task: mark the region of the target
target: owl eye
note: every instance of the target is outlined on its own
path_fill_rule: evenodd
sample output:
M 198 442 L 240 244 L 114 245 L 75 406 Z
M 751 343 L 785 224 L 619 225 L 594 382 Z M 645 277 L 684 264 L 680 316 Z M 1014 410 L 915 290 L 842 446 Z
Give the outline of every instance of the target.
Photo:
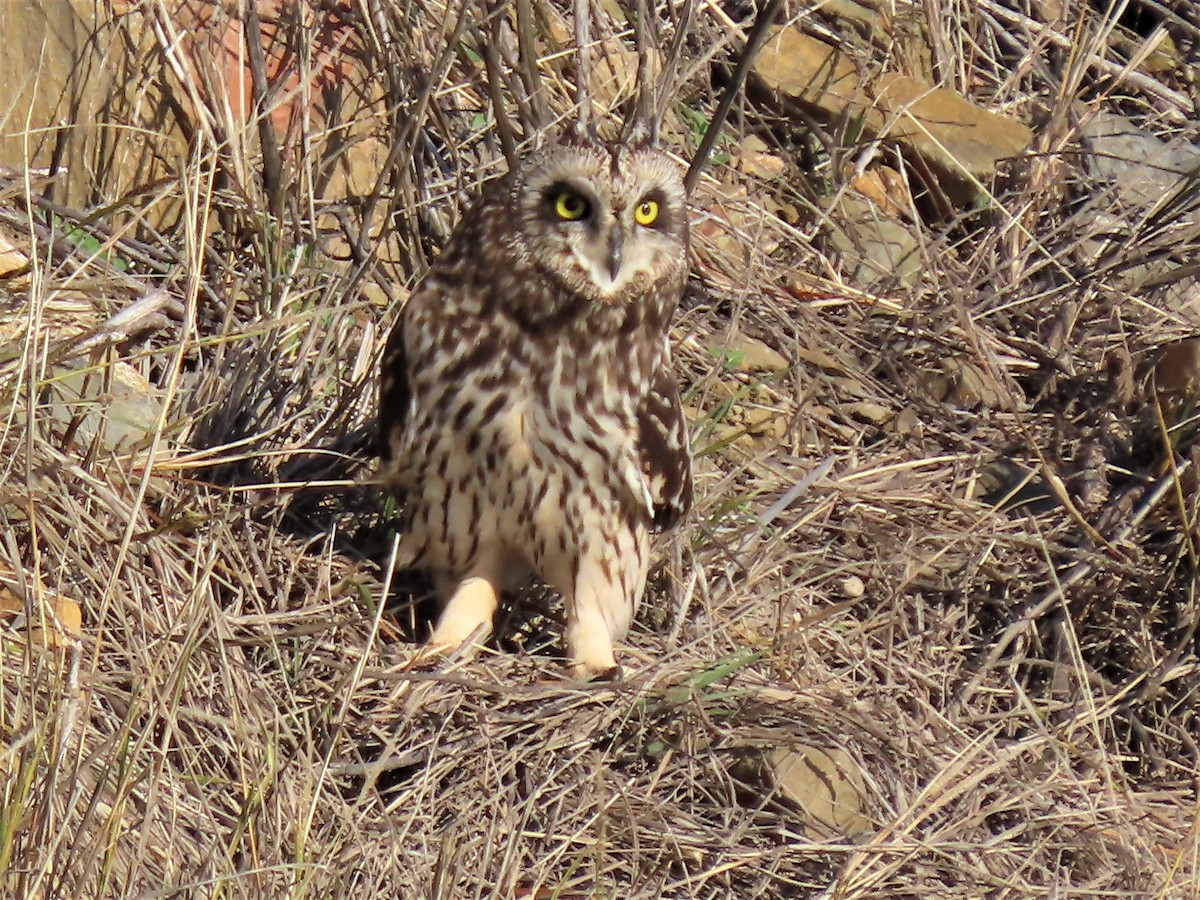
M 590 210 L 588 201 L 578 194 L 564 191 L 557 194 L 554 201 L 554 209 L 557 216 L 561 219 L 567 221 L 575 221 L 585 218 Z
M 653 225 L 658 218 L 659 214 L 659 205 L 657 201 L 648 199 L 642 202 L 635 210 L 634 215 L 635 220 L 639 225 L 647 227 Z

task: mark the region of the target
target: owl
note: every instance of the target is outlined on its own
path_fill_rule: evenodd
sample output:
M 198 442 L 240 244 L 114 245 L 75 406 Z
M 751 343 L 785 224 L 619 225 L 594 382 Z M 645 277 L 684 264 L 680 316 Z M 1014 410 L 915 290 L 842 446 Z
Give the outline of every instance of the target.
M 404 539 L 417 566 L 430 571 L 443 606 L 429 645 L 442 653 L 488 636 L 500 593 L 536 578 L 556 589 L 564 599 L 566 651 L 576 678 L 618 677 L 614 646 L 629 629 L 646 584 L 651 533 L 675 526 L 691 507 L 692 483 L 688 432 L 672 367 L 668 329 L 686 280 L 688 232 L 685 191 L 678 166 L 655 148 L 577 138 L 531 155 L 507 176 L 491 183 L 468 212 L 394 324 L 382 361 L 379 418 L 380 450 L 389 479 L 404 496 Z

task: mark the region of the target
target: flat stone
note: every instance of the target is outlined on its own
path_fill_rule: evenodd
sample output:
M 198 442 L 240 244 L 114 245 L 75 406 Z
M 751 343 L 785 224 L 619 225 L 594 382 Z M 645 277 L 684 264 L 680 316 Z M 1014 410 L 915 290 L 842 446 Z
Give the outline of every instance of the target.
M 1182 179 L 1196 173 L 1200 166 L 1200 150 L 1187 140 L 1167 142 L 1119 115 L 1102 111 L 1086 119 L 1081 129 L 1081 136 L 1092 150 L 1085 157 L 1089 172 L 1095 177 L 1108 181 L 1120 206 L 1125 208 L 1150 206 L 1178 187 Z
M 1032 131 L 1020 122 L 979 107 L 950 89 L 936 87 L 905 75 L 884 72 L 867 83 L 850 56 L 789 26 L 777 29 L 767 41 L 753 68 L 756 84 L 787 105 L 797 103 L 809 112 L 831 118 L 846 114 L 861 119 L 869 134 L 894 141 L 964 188 L 995 173 L 1000 160 L 1022 154 L 1032 142 Z
M 876 206 L 867 200 L 847 193 L 839 201 L 841 215 L 837 219 L 848 228 L 832 230 L 830 241 L 839 254 L 851 282 L 866 287 L 894 279 L 907 286 L 912 286 L 918 281 L 921 270 L 921 260 L 912 228 L 887 216 Z
M 96 439 L 105 453 L 135 452 L 147 448 L 157 427 L 162 411 L 163 394 L 131 365 L 117 360 L 104 368 L 58 368 L 44 384 L 47 401 L 45 411 L 55 423 L 56 429 L 65 432 L 68 426 L 74 426 L 74 443 L 85 447 Z
M 1145 212 L 1180 189 L 1187 179 L 1200 174 L 1200 150 L 1187 140 L 1165 141 L 1120 115 L 1101 111 L 1085 119 L 1081 130 L 1088 173 L 1099 184 L 1093 189 L 1100 192 L 1089 213 L 1094 232 L 1116 234 L 1126 233 Z M 1112 273 L 1112 284 L 1131 293 L 1143 293 L 1152 288 L 1162 288 L 1166 304 L 1179 313 L 1195 317 L 1200 298 L 1193 264 L 1182 265 L 1168 258 L 1152 259 L 1126 266 Z M 1111 245 L 1105 238 L 1089 237 L 1081 243 L 1085 256 L 1101 261 L 1110 251 Z M 1196 217 L 1185 210 L 1173 221 L 1176 228 L 1196 227 Z
M 798 743 L 791 746 L 771 748 L 764 757 L 778 792 L 818 829 L 828 829 L 839 834 L 856 835 L 870 831 L 871 823 L 865 812 L 867 796 L 866 780 L 858 763 L 843 749 L 836 747 L 820 747 Z
M 727 367 L 740 372 L 752 372 L 756 371 L 777 372 L 786 370 L 790 365 L 789 361 L 780 353 L 757 338 L 738 332 L 730 337 L 720 345 L 709 349 L 716 355 L 724 356 Z

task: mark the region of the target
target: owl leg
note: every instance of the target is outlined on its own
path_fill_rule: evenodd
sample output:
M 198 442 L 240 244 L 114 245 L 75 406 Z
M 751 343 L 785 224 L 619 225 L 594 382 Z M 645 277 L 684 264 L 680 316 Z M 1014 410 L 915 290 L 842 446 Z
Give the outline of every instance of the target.
M 595 602 L 577 602 L 567 625 L 566 641 L 571 663 L 571 672 L 574 677 L 585 681 L 610 677 L 618 673 L 618 668 L 615 658 L 613 640 L 602 612 Z
M 472 575 L 461 580 L 443 609 L 435 629 L 428 642 L 430 649 L 444 654 L 457 649 L 478 634 L 477 641 L 484 641 L 491 632 L 493 617 L 498 606 L 498 594 L 495 580 L 481 575 Z
M 581 562 L 573 593 L 567 604 L 568 619 L 565 638 L 573 676 L 583 680 L 611 678 L 619 674 L 614 652 L 614 641 L 626 635 L 633 616 L 635 598 L 631 594 L 631 588 L 620 575 L 620 566 L 607 560 L 586 559 Z

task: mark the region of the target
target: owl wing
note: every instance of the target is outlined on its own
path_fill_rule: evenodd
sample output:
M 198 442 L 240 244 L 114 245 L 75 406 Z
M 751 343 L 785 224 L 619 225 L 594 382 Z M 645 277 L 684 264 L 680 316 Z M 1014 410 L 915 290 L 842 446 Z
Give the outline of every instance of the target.
M 653 525 L 656 530 L 665 531 L 676 525 L 691 508 L 693 493 L 690 444 L 688 430 L 668 354 L 662 367 L 655 373 L 650 390 L 644 398 L 638 414 L 638 446 L 641 463 L 650 491 L 653 508 Z
M 411 389 L 408 381 L 407 362 L 403 330 L 404 316 L 400 315 L 396 320 L 386 344 L 380 371 L 381 376 L 378 415 L 377 450 L 385 464 L 394 464 L 400 446 L 411 397 Z
M 412 397 L 408 374 L 409 358 L 406 350 L 405 325 L 412 317 L 411 310 L 437 305 L 442 316 L 454 314 L 445 309 L 445 292 L 453 293 L 462 289 L 464 278 L 463 270 L 475 259 L 478 249 L 486 240 L 484 217 L 486 210 L 502 208 L 501 200 L 508 188 L 508 179 L 498 179 L 486 185 L 481 196 L 464 214 L 444 248 L 396 318 L 381 361 L 378 415 L 377 450 L 383 462 L 397 469 L 403 437 Z M 419 339 L 422 329 L 415 323 L 410 325 L 414 339 Z M 418 358 L 411 361 L 418 366 L 427 361 Z M 441 275 L 435 283 L 434 275 Z

